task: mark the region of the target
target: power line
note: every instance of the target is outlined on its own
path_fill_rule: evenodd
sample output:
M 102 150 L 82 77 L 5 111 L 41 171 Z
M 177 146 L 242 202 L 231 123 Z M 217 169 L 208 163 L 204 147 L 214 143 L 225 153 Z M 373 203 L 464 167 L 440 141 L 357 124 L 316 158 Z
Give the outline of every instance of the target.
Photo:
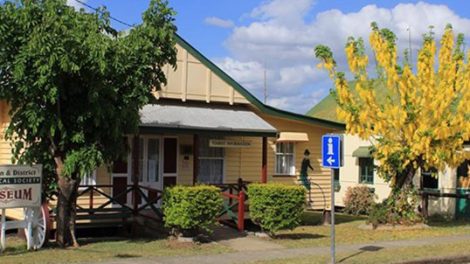
M 104 12 L 103 11 L 88 4 L 80 0 L 73 0 L 76 2 L 99 13 L 104 14 Z M 110 15 L 109 18 L 114 21 L 126 26 L 131 27 L 135 27 L 135 25 L 132 25 L 128 23 L 114 17 Z

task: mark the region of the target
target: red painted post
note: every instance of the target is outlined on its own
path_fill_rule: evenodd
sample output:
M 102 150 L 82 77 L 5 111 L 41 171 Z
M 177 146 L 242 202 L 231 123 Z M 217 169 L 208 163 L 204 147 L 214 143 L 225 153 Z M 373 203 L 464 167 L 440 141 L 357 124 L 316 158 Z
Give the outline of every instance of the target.
M 239 200 L 238 207 L 238 221 L 237 226 L 239 231 L 242 232 L 244 231 L 244 224 L 245 202 L 245 194 L 242 190 L 241 192 L 240 190 L 238 200 Z

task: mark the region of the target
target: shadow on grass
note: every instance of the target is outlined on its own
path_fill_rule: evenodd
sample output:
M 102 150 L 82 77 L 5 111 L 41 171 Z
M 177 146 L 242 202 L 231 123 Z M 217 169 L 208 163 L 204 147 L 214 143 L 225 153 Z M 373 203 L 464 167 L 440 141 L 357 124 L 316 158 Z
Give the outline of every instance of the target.
M 362 254 L 365 252 L 375 252 L 380 250 L 384 248 L 383 247 L 373 246 L 367 246 L 360 248 L 359 251 L 346 257 L 345 257 L 338 261 L 338 263 L 344 262 L 346 260 Z
M 307 233 L 290 233 L 288 234 L 279 234 L 275 236 L 275 239 L 283 240 L 284 239 L 292 240 L 311 239 L 317 239 L 325 237 L 324 235 L 313 234 Z
M 470 228 L 470 219 L 451 219 L 445 218 L 441 216 L 432 216 L 427 219 L 426 225 L 433 227 L 456 227 L 469 226 Z
M 322 223 L 323 216 L 323 212 L 321 211 L 305 211 L 303 215 L 302 216 L 302 225 L 321 225 Z M 338 224 L 346 223 L 351 222 L 363 220 L 365 220 L 368 218 L 365 216 L 357 216 L 349 215 L 341 213 L 335 213 L 335 223 Z
M 142 257 L 141 255 L 127 254 L 118 254 L 113 257 L 117 258 L 121 258 L 124 259 L 131 258 L 135 258 Z

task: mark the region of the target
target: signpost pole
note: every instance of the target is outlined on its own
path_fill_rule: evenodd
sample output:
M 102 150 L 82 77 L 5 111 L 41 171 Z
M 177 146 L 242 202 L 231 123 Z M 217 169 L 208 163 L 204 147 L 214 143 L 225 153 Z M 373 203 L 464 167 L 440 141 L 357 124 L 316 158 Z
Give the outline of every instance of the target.
M 334 176 L 335 172 L 334 169 L 339 169 L 342 165 L 342 137 L 339 135 L 330 134 L 322 136 L 322 167 L 331 169 L 331 193 L 330 198 L 331 202 L 330 206 L 331 244 L 331 263 L 335 264 L 335 187 Z
M 331 169 L 331 206 L 330 204 L 331 210 L 331 263 L 333 264 L 337 263 L 335 261 L 335 200 L 334 181 L 334 169 Z

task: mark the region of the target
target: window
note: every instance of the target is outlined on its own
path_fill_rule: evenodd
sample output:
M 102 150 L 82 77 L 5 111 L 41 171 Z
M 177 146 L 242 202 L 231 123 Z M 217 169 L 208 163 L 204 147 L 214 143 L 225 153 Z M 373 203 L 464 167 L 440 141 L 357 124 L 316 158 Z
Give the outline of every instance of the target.
M 157 138 L 139 138 L 139 182 L 142 182 L 146 184 L 151 183 L 158 183 L 160 180 L 160 140 Z
M 438 189 L 438 179 L 436 173 L 437 175 L 437 170 L 435 169 L 426 170 L 422 169 L 422 174 L 421 172 L 422 178 L 422 184 L 423 188 L 432 189 Z
M 146 171 L 146 182 L 148 183 L 159 182 L 160 166 L 160 143 L 159 139 L 157 139 L 149 138 L 147 144 L 147 152 L 146 163 L 147 170 Z
M 80 185 L 83 186 L 96 185 L 96 170 L 93 171 L 88 173 L 83 176 Z
M 470 188 L 470 180 L 469 176 L 470 170 L 470 160 L 465 160 L 457 169 L 457 177 L 458 187 L 461 188 Z
M 278 142 L 276 145 L 276 161 L 275 174 L 282 175 L 295 175 L 295 170 L 294 147 L 294 143 L 292 142 Z
M 360 183 L 369 184 L 373 184 L 374 182 L 374 160 L 371 158 L 359 158 L 359 181 Z
M 457 170 L 457 176 L 460 177 L 467 177 L 469 176 L 470 168 L 470 160 L 466 160 L 461 164 L 460 165 Z
M 210 139 L 222 139 L 220 138 L 210 137 L 205 137 L 201 136 L 199 139 L 199 152 L 198 181 L 200 183 L 209 183 L 216 184 L 223 183 L 224 169 L 224 148 L 210 147 L 209 144 Z

